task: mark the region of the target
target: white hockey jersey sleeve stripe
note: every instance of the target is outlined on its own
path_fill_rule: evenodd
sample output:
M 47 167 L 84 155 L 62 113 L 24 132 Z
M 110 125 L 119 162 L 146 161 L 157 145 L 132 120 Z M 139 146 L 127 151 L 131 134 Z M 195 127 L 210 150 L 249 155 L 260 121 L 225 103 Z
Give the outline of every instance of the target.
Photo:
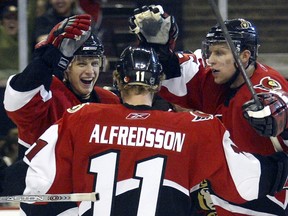
M 29 147 L 34 143 L 29 144 L 29 143 L 23 141 L 22 139 L 18 138 L 18 144 L 19 144 L 27 148 L 31 148 Z
M 193 59 L 190 58 L 190 60 L 183 62 L 180 66 L 181 75 L 180 77 L 172 78 L 168 80 L 163 80 L 162 82 L 162 86 L 165 86 L 168 90 L 171 93 L 177 96 L 182 97 L 180 96 L 185 96 L 187 93 L 186 83 L 188 83 L 197 73 L 199 69 L 199 64 L 195 63 Z M 177 55 L 181 55 L 180 53 Z M 181 88 L 178 87 L 181 86 Z
M 211 195 L 211 199 L 212 199 L 214 205 L 219 206 L 224 209 L 225 209 L 230 212 L 246 215 L 250 215 L 265 216 L 275 216 L 275 214 L 271 214 L 258 211 L 249 209 L 232 204 L 222 199 L 217 196 L 213 195 Z
M 24 92 L 20 92 L 15 90 L 10 86 L 10 82 L 13 76 L 16 76 L 14 75 L 12 76 L 10 76 L 7 82 L 7 86 L 5 92 L 4 102 L 4 106 L 6 110 L 12 112 L 17 110 L 21 108 L 25 105 L 39 92 L 44 102 L 45 102 L 51 98 L 53 96 L 52 95 L 51 91 L 47 92 L 44 87 L 44 85 L 39 86 L 39 87 L 34 89 L 30 91 Z
M 25 153 L 24 161 L 29 166 L 26 177 L 26 186 L 24 194 L 45 194 L 50 188 L 53 182 L 56 175 L 56 165 L 55 148 L 58 137 L 58 125 L 52 125 L 39 139 L 48 142 L 42 149 L 37 152 L 33 158 L 28 158 L 27 156 L 36 146 L 35 142 Z
M 230 136 L 228 131 L 226 131 L 223 137 L 223 145 L 225 154 L 230 172 L 237 189 L 241 197 L 246 200 L 252 200 L 258 198 L 259 190 L 259 184 L 261 173 L 261 168 L 260 161 L 253 156 L 252 154 L 240 152 L 238 153 L 235 151 L 237 148 L 231 140 L 229 136 Z

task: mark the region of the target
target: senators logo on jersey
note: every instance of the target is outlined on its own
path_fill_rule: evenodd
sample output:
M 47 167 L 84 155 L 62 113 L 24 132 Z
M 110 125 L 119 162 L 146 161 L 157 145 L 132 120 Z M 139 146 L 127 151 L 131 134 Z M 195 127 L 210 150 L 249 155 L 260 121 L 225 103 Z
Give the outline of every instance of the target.
M 268 91 L 273 90 L 277 90 L 282 89 L 282 88 L 279 82 L 269 77 L 265 77 L 261 79 L 259 84 L 255 85 L 254 88 L 257 89 L 257 88 L 263 90 Z
M 208 120 L 213 119 L 213 115 L 209 114 L 196 110 L 197 111 L 190 111 L 190 114 L 193 116 L 195 117 L 192 119 L 192 122 L 195 122 Z

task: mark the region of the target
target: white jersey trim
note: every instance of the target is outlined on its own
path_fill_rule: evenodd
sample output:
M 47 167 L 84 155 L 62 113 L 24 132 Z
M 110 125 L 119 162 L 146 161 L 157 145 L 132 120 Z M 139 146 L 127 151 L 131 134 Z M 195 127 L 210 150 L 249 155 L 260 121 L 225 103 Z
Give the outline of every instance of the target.
M 19 138 L 18 139 L 18 143 L 23 146 L 27 148 L 28 148 L 33 144 L 30 144 L 25 142 Z
M 162 86 L 165 86 L 168 90 L 171 93 L 177 96 L 185 96 L 187 93 L 186 83 L 187 83 L 196 75 L 199 70 L 199 64 L 198 64 L 193 61 L 195 60 L 191 58 L 187 61 L 183 62 L 180 66 L 181 75 L 180 77 L 172 78 L 167 80 L 163 80 L 162 82 Z M 184 88 L 179 88 L 179 86 L 183 87 Z M 182 54 L 177 54 L 180 55 Z
M 124 180 L 117 183 L 116 196 L 120 195 L 121 194 L 134 189 L 139 188 L 140 182 L 140 180 L 136 179 L 126 179 L 128 180 Z M 179 191 L 180 191 L 186 195 L 189 196 L 189 190 L 185 188 L 177 183 L 170 180 L 164 179 L 163 182 L 163 186 L 165 186 L 173 188 L 178 190 Z
M 276 215 L 267 213 L 256 211 L 255 211 L 241 207 L 233 205 L 222 199 L 214 195 L 211 195 L 211 197 L 212 201 L 215 206 L 218 206 L 230 212 L 235 213 L 239 213 L 247 215 L 267 216 L 278 216 Z
M 225 131 L 223 138 L 223 146 L 228 166 L 232 177 L 236 187 L 241 197 L 246 200 L 252 200 L 258 198 L 259 191 L 259 187 L 258 187 L 261 174 L 261 167 L 260 162 L 251 154 L 242 152 L 236 153 L 237 146 L 231 141 L 229 131 Z
M 34 194 L 32 195 L 45 194 L 49 190 L 55 178 L 56 174 L 56 162 L 55 149 L 58 137 L 58 125 L 53 125 L 42 135 L 38 138 L 47 142 L 47 143 L 34 157 L 29 159 L 26 157 L 33 149 L 37 145 L 34 143 L 25 153 L 24 161 L 29 167 L 27 171 L 26 178 L 26 187 L 23 194 L 25 195 Z M 46 166 L 42 165 L 46 163 Z M 49 164 L 46 162 L 49 161 Z
M 284 204 L 278 200 L 273 196 L 267 195 L 267 199 L 268 198 L 276 204 L 283 208 L 284 209 L 286 209 L 288 204 L 288 198 L 287 200 L 288 194 L 288 190 L 285 190 L 286 194 L 285 196 L 286 198 Z
M 188 196 L 189 196 L 189 190 L 188 190 L 182 186 L 177 183 L 170 180 L 164 179 L 163 184 L 163 186 L 166 186 L 177 189 L 179 191 L 180 191 Z
M 20 92 L 15 90 L 10 86 L 10 83 L 11 79 L 16 75 L 11 75 L 13 76 L 10 76 L 7 82 L 4 99 L 4 106 L 6 110 L 12 112 L 17 110 L 21 108 L 31 101 L 31 99 L 39 92 L 44 102 L 48 101 L 51 97 L 52 99 L 52 92 L 50 91 L 47 92 L 44 87 L 44 85 L 42 85 L 32 90 L 24 92 Z

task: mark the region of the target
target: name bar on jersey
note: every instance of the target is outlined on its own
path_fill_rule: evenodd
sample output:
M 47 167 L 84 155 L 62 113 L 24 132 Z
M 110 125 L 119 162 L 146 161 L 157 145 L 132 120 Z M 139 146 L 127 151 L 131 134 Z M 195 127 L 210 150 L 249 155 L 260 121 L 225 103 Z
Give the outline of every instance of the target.
M 90 143 L 107 144 L 113 144 L 129 146 L 142 147 L 142 146 L 146 147 L 161 148 L 167 150 L 175 151 L 177 152 L 181 152 L 185 138 L 185 133 L 176 132 L 153 128 L 136 127 L 120 126 L 105 126 L 97 124 L 96 123 L 89 140 Z

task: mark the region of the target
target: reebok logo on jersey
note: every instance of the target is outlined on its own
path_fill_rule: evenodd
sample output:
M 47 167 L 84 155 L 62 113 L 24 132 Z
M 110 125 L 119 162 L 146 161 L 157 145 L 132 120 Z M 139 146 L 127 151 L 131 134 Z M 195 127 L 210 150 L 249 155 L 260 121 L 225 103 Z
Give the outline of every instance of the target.
M 131 113 L 125 118 L 128 119 L 132 119 L 130 120 L 137 119 L 145 119 L 149 117 L 151 115 L 148 113 Z

